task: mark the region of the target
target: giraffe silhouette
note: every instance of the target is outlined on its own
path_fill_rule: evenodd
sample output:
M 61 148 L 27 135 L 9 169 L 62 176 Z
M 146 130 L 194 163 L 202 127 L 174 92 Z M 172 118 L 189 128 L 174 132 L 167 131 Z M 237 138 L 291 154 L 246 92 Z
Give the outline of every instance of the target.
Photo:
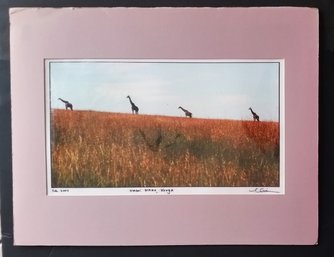
M 253 120 L 256 121 L 258 121 L 259 123 L 260 120 L 258 115 L 253 111 L 251 107 L 249 109 L 251 112 L 253 116 Z
M 65 100 L 61 99 L 63 98 L 59 98 L 57 99 L 61 101 L 66 104 L 65 105 L 66 111 L 68 109 L 73 110 L 73 105 L 69 102 Z
M 128 94 L 127 98 L 129 99 L 131 105 L 132 113 L 134 114 L 138 114 L 139 110 L 139 109 L 132 101 L 130 96 Z
M 180 106 L 177 108 L 180 109 L 184 112 L 186 117 L 192 118 L 192 113 L 189 111 L 185 109 Z

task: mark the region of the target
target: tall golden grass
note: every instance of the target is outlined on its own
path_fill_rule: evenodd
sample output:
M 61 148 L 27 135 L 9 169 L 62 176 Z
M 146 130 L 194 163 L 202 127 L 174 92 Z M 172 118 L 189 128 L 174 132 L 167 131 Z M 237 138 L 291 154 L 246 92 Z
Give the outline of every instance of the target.
M 139 115 L 85 111 L 77 111 L 53 110 L 51 114 L 51 147 L 52 187 L 225 187 L 262 187 L 279 186 L 279 135 L 277 122 L 262 122 L 204 119 L 195 119 L 147 115 Z

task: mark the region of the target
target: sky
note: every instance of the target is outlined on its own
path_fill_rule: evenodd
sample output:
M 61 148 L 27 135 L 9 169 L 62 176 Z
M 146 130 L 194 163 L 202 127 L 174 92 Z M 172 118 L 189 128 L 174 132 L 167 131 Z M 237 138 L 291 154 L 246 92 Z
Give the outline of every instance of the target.
M 139 61 L 92 60 L 60 61 L 49 62 L 49 84 L 51 108 L 65 108 L 64 104 L 57 98 L 62 98 L 73 104 L 74 110 L 86 110 L 127 113 L 131 113 L 131 105 L 126 97 L 130 95 L 133 101 L 139 108 L 139 114 L 163 115 L 183 117 L 184 113 L 177 107 L 181 106 L 191 112 L 194 118 L 205 118 L 251 120 L 252 116 L 248 108 L 251 107 L 259 115 L 261 120 L 278 121 L 279 105 L 279 62 L 201 62 L 183 61 L 179 62 Z

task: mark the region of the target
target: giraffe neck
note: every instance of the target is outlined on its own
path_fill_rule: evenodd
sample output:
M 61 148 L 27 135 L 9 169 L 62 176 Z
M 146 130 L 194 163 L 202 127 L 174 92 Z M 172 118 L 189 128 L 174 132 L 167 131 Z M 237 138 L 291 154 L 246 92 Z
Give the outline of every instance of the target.
M 65 103 L 67 103 L 69 102 L 64 100 L 60 98 L 58 99 Z
M 131 105 L 134 106 L 136 105 L 132 102 L 132 101 L 130 97 L 128 97 Z
M 188 111 L 184 109 L 184 108 L 180 106 L 180 109 L 185 112 L 189 112 Z
M 254 115 L 255 115 L 255 112 L 250 108 L 251 113 Z

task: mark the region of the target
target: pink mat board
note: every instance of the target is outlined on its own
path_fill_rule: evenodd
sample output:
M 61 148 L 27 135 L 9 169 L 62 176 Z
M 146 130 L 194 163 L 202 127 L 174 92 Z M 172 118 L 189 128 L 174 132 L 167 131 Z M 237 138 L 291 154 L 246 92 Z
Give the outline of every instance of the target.
M 13 177 L 14 243 L 18 245 L 181 245 L 212 244 L 313 244 L 317 243 L 318 211 L 317 193 L 318 131 L 318 13 L 314 8 L 276 8 L 78 8 L 53 9 L 49 8 L 15 8 L 10 10 L 10 43 L 11 65 Z M 101 58 L 122 59 L 283 59 L 285 64 L 284 75 L 285 191 L 284 195 L 211 195 L 145 196 L 99 196 L 51 197 L 47 195 L 46 161 L 45 88 L 44 60 L 53 58 L 68 59 L 97 59 Z

